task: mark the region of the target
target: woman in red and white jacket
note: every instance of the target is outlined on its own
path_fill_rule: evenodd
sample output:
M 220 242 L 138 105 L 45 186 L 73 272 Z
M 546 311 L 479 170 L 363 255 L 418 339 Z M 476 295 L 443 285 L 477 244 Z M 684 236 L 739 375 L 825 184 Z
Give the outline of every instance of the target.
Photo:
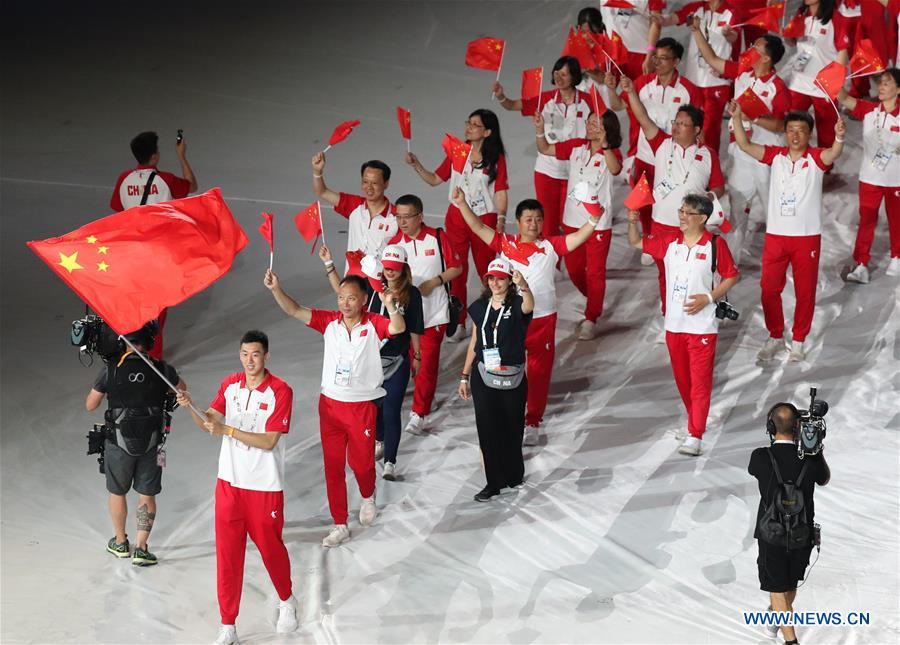
M 579 324 L 578 335 L 579 340 L 591 340 L 597 336 L 597 320 L 602 313 L 605 294 L 606 263 L 611 241 L 612 225 L 612 178 L 622 171 L 622 156 L 620 150 L 622 139 L 618 117 L 608 110 L 601 115 L 592 112 L 587 121 L 587 137 L 554 144 L 549 143 L 544 137 L 545 122 L 539 113 L 534 116 L 538 151 L 569 162 L 568 194 L 563 217 L 564 233 L 573 233 L 587 222 L 592 215 L 600 214 L 600 219 L 587 242 L 565 256 L 565 263 L 572 282 L 587 299 L 584 320 Z
M 427 170 L 412 152 L 407 153 L 406 161 L 427 184 L 435 186 L 448 181 L 450 199 L 456 186 L 462 190 L 470 207 L 488 227 L 500 231 L 504 229 L 508 200 L 508 179 L 504 146 L 496 113 L 485 109 L 477 109 L 471 113 L 465 123 L 465 140 L 472 146 L 462 172 L 455 170 L 449 158 L 445 158 L 441 165 L 433 172 Z M 465 337 L 468 270 L 468 257 L 470 248 L 478 275 L 483 276 L 495 254 L 482 240 L 473 235 L 454 204 L 450 200 L 445 218 L 445 228 L 448 239 L 462 266 L 462 274 L 451 282 L 451 293 L 456 296 L 463 305 L 460 323 L 456 332 L 450 340 L 459 341 Z
M 878 86 L 878 103 L 854 98 L 842 91 L 838 98 L 851 116 L 863 121 L 863 150 L 859 175 L 859 199 L 860 221 L 853 254 L 857 266 L 848 274 L 847 279 L 864 284 L 869 282 L 868 263 L 880 206 L 884 199 L 890 239 L 890 262 L 885 272 L 889 276 L 900 276 L 900 102 L 897 97 L 900 84 L 900 70 L 891 67 L 880 74 Z
M 785 39 L 788 44 L 796 44 L 797 50 L 788 65 L 793 71 L 787 83 L 791 98 L 791 110 L 807 111 L 812 104 L 814 113 L 818 147 L 830 148 L 834 141 L 834 128 L 838 119 L 836 112 L 825 94 L 814 81 L 821 70 L 834 60 L 847 67 L 849 60 L 849 41 L 843 16 L 835 11 L 835 0 L 804 0 L 797 14 L 803 18 L 804 36 L 797 40 Z
M 578 60 L 571 56 L 563 56 L 557 60 L 553 67 L 552 76 L 555 89 L 543 92 L 535 99 L 511 99 L 506 96 L 500 83 L 496 82 L 493 87 L 494 93 L 503 108 L 512 111 L 520 111 L 524 115 L 531 115 L 537 110 L 547 123 L 546 136 L 551 143 L 558 143 L 574 138 L 583 138 L 586 134 L 586 123 L 590 110 L 588 95 L 575 88 L 582 82 L 582 72 Z M 567 194 L 568 162 L 548 155 L 538 154 L 534 174 L 535 195 L 544 208 L 543 235 L 549 237 L 559 234 Z

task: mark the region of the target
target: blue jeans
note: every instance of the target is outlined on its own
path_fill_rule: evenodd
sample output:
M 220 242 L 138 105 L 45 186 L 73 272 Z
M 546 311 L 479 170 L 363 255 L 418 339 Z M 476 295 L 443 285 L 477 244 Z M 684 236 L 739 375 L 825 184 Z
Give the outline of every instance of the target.
M 404 356 L 400 366 L 394 374 L 382 384 L 387 393 L 382 404 L 378 411 L 376 430 L 376 440 L 384 442 L 384 461 L 395 463 L 399 446 L 401 431 L 401 411 L 404 397 L 410 377 L 410 365 L 408 356 Z

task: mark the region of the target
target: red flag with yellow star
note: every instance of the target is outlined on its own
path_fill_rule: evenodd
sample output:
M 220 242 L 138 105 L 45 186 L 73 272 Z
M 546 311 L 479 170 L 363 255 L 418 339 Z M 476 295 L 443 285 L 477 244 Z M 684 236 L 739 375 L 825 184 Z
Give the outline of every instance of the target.
M 651 205 L 655 203 L 651 188 L 644 172 L 633 188 L 631 192 L 624 202 L 626 208 L 636 211 L 645 206 Z
M 274 239 L 273 214 L 264 212 L 262 214 L 263 222 L 259 227 L 259 231 L 270 247 L 270 252 L 274 253 Z
M 785 3 L 781 2 L 764 8 L 751 14 L 744 24 L 758 27 L 774 33 L 779 33 L 782 19 L 784 15 L 785 7 Z M 734 25 L 736 27 L 743 25 Z
M 753 91 L 752 86 L 748 86 L 746 90 L 735 100 L 740 105 L 742 113 L 749 119 L 756 119 L 770 114 L 770 110 L 758 95 Z
M 621 36 L 617 32 L 613 31 L 611 37 L 607 39 L 604 47 L 604 51 L 612 61 L 618 65 L 623 65 L 627 63 L 629 57 L 629 53 Z
M 527 69 L 522 72 L 521 91 L 522 110 L 521 112 L 523 116 L 530 116 L 534 114 L 538 107 L 542 87 L 543 71 L 543 67 Z
M 411 140 L 411 113 L 407 110 L 399 106 L 396 109 L 398 121 L 402 138 L 407 140 Z
M 851 72 L 854 76 L 863 76 L 881 72 L 885 69 L 885 65 L 874 46 L 873 42 L 869 39 L 861 39 L 857 44 L 856 49 L 851 59 L 849 64 Z
M 591 70 L 596 68 L 598 64 L 594 58 L 592 46 L 593 41 L 588 42 L 580 32 L 576 32 L 571 25 L 561 55 L 564 56 L 571 56 L 577 59 L 582 70 Z
M 805 34 L 805 14 L 799 14 L 794 16 L 784 29 L 782 32 L 783 37 L 788 38 L 797 39 L 802 38 Z
M 738 62 L 738 73 L 740 74 L 752 70 L 753 66 L 758 62 L 761 56 L 755 47 L 752 47 L 740 54 Z
M 294 222 L 297 229 L 307 243 L 312 242 L 320 236 L 323 231 L 320 206 L 318 202 L 315 202 L 294 217 Z
M 235 256 L 248 244 L 248 238 L 233 217 L 218 188 L 201 195 L 151 205 L 137 206 L 93 222 L 60 237 L 28 242 L 28 246 L 117 333 L 126 334 L 140 328 L 148 321 L 157 317 L 164 308 L 174 306 L 207 287 L 230 270 Z
M 446 156 L 450 159 L 452 168 L 458 172 L 463 172 L 468 158 L 471 146 L 469 143 L 462 141 L 451 134 L 445 132 L 445 136 L 442 142 L 442 146 Z
M 465 64 L 470 67 L 494 71 L 499 71 L 501 65 L 505 44 L 505 40 L 489 37 L 485 37 L 470 42 L 467 47 L 465 59 Z
M 832 61 L 821 70 L 817 75 L 815 80 L 818 85 L 832 100 L 836 99 L 843 85 L 847 75 L 847 68 L 836 61 Z

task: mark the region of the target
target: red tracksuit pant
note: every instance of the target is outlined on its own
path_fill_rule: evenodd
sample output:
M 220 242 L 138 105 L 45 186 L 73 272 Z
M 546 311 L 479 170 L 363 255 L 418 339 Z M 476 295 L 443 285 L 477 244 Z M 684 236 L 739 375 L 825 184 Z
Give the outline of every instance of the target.
M 436 389 L 440 358 L 441 346 L 445 336 L 446 326 L 442 325 L 426 328 L 420 339 L 420 347 L 421 355 L 420 368 L 414 378 L 414 387 L 412 411 L 423 417 L 430 413 Z M 413 349 L 410 345 L 411 358 Z
M 534 172 L 534 181 L 536 198 L 542 205 L 544 214 L 543 225 L 543 235 L 548 238 L 559 234 L 562 221 L 562 215 L 567 197 L 567 179 L 556 179 L 542 173 Z
M 833 106 L 827 98 L 812 97 L 789 89 L 791 104 L 791 110 L 807 111 L 812 104 L 814 114 L 817 143 L 817 147 L 829 148 L 833 145 L 835 137 L 835 125 L 837 121 L 837 115 Z
M 466 223 L 456 206 L 451 204 L 448 208 L 445 218 L 445 231 L 451 246 L 461 261 L 462 274 L 450 282 L 451 293 L 456 296 L 463 305 L 460 323 L 464 323 L 466 319 L 468 299 L 467 286 L 469 267 L 468 257 L 470 248 L 479 279 L 486 273 L 488 264 L 496 257 L 496 252 L 489 247 L 479 237 L 475 235 Z M 492 229 L 496 229 L 497 219 L 497 213 L 487 213 L 479 218 L 485 225 Z
M 710 403 L 713 375 L 713 371 L 717 334 L 703 334 L 677 333 L 666 331 L 666 342 L 676 383 L 688 416 L 688 431 L 690 435 L 699 439 L 705 431 Z
M 587 299 L 584 315 L 587 320 L 594 322 L 602 315 L 606 286 L 606 264 L 609 251 L 612 231 L 608 230 L 595 231 L 589 238 L 587 242 L 565 256 L 564 259 L 569 276 L 575 286 Z M 563 225 L 566 234 L 576 232 L 575 228 Z
M 703 126 L 704 142 L 718 154 L 721 146 L 721 132 L 724 110 L 731 97 L 732 89 L 730 85 L 719 85 L 711 87 L 698 88 L 703 98 L 702 108 L 704 112 Z
M 785 236 L 766 233 L 764 240 L 761 279 L 761 300 L 766 326 L 772 338 L 782 338 L 785 326 L 781 294 L 786 284 L 786 276 L 788 265 L 792 268 L 796 301 L 792 339 L 800 342 L 804 341 L 810 330 L 814 312 L 821 239 L 821 235 L 803 236 Z
M 853 254 L 854 261 L 867 266 L 871 258 L 870 251 L 874 236 L 880 206 L 883 198 L 887 215 L 890 243 L 890 254 L 892 258 L 900 257 L 900 186 L 885 187 L 859 182 L 859 201 L 860 221 Z
M 529 325 L 526 336 L 525 345 L 527 356 L 527 371 L 528 387 L 525 423 L 531 426 L 540 426 L 547 403 L 549 388 L 555 356 L 555 334 L 557 318 L 557 313 L 551 315 L 533 319 Z
M 259 551 L 266 569 L 280 599 L 287 600 L 292 594 L 289 554 L 282 540 L 284 522 L 283 511 L 284 491 L 260 491 L 237 488 L 219 478 L 215 492 L 215 529 L 217 572 L 217 591 L 222 625 L 233 625 L 239 612 L 243 578 L 247 536 L 253 541 Z
M 635 157 L 632 170 L 631 186 L 633 187 L 640 179 L 644 173 L 652 190 L 654 184 L 655 168 L 653 164 L 647 163 Z M 639 211 L 642 233 L 645 236 L 651 234 L 653 226 L 652 215 L 652 204 L 641 208 Z
M 664 316 L 666 305 L 666 283 L 665 264 L 663 260 L 659 259 L 654 260 L 658 270 L 658 282 L 661 304 L 661 310 Z M 665 237 L 668 239 L 673 239 L 681 233 L 680 228 L 662 224 L 653 220 L 652 225 L 652 235 L 659 237 Z
M 347 506 L 347 491 L 345 481 L 345 466 L 348 462 L 356 478 L 360 493 L 363 498 L 371 497 L 375 492 L 375 482 L 376 476 L 374 455 L 377 409 L 372 401 L 350 402 L 341 402 L 320 394 L 319 405 L 320 431 L 323 453 L 327 495 L 331 514 L 335 524 L 346 524 L 348 515 Z

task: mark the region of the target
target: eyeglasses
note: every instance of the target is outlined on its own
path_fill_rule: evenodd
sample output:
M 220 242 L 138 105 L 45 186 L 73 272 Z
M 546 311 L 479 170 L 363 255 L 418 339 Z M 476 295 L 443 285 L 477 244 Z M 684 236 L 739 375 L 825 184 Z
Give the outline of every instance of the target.
M 657 55 L 654 57 L 658 60 L 665 61 L 669 61 L 677 59 L 673 56 L 665 56 Z
M 677 213 L 684 215 L 696 215 L 705 216 L 705 214 L 700 212 L 694 211 L 688 211 L 683 208 L 679 208 Z
M 403 216 L 399 215 L 395 215 L 395 219 L 398 221 L 405 221 L 409 220 L 414 219 L 421 216 L 421 212 L 416 214 Z
M 483 129 L 486 127 L 482 124 L 480 124 L 469 121 L 465 121 L 463 126 L 469 127 L 475 129 Z

